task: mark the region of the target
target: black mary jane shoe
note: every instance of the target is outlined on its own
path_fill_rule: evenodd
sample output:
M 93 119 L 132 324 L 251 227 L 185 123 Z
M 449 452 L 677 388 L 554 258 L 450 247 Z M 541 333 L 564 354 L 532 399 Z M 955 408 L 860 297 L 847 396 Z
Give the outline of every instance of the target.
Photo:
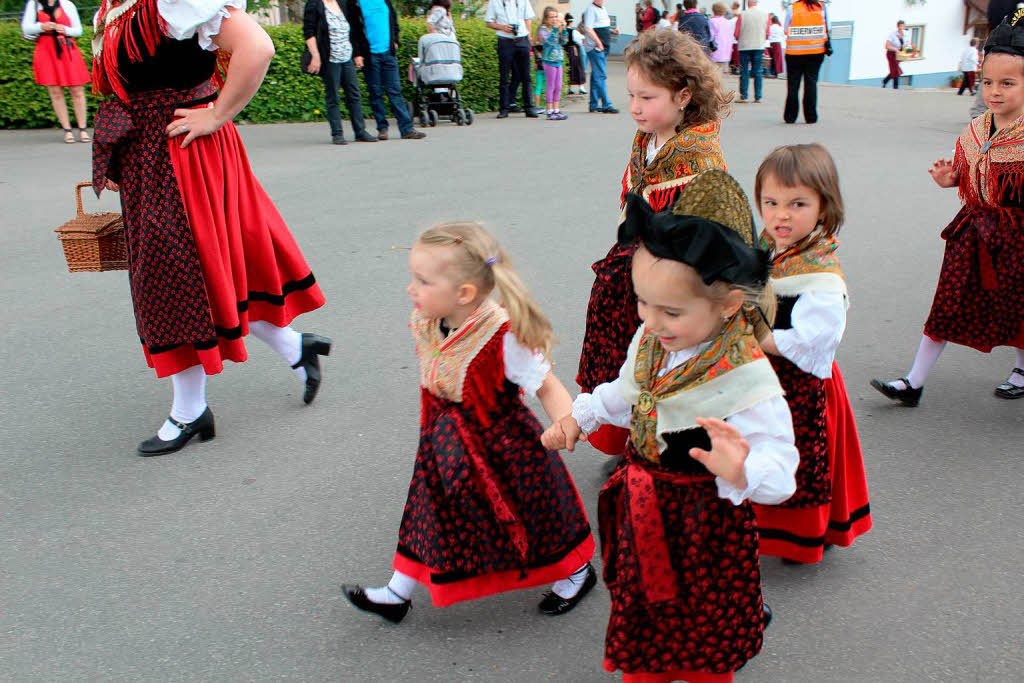
M 551 616 L 556 616 L 564 614 L 572 610 L 596 585 L 597 577 L 592 565 L 587 563 L 587 576 L 582 586 L 575 596 L 571 598 L 563 598 L 552 591 L 546 592 L 538 606 L 540 613 Z
M 392 604 L 378 603 L 371 600 L 366 594 L 364 588 L 358 585 L 346 585 L 342 586 L 343 593 L 352 605 L 361 610 L 379 615 L 386 620 L 396 624 L 401 622 L 412 607 L 411 599 L 400 603 Z
M 157 434 L 138 445 L 138 455 L 145 457 L 162 455 L 172 453 L 182 449 L 194 436 L 198 435 L 201 442 L 209 441 L 215 437 L 215 429 L 214 416 L 208 406 L 205 411 L 194 421 L 190 423 L 179 422 L 172 417 L 168 417 L 169 421 L 181 430 L 179 436 L 169 441 L 161 440 Z
M 767 628 L 772 621 L 773 617 L 773 612 L 767 603 L 763 603 L 763 628 Z
M 1017 386 L 1007 381 L 997 386 L 994 391 L 995 396 L 1005 399 L 1013 399 L 1024 398 L 1024 386 Z M 1024 369 L 1018 368 L 1014 368 L 1010 374 L 1019 374 L 1024 376 Z
M 902 381 L 907 388 L 902 390 L 894 388 L 889 382 L 883 382 L 877 379 L 872 379 L 870 385 L 891 400 L 898 401 L 904 405 L 910 407 L 917 407 L 923 392 L 923 387 L 916 388 L 912 388 L 909 381 L 905 376 L 892 381 Z
M 318 335 L 306 333 L 302 333 L 302 351 L 299 361 L 290 367 L 294 369 L 303 368 L 306 373 L 306 382 L 303 400 L 304 404 L 310 404 L 316 397 L 322 378 L 319 362 L 319 355 L 328 356 L 331 349 L 331 339 Z

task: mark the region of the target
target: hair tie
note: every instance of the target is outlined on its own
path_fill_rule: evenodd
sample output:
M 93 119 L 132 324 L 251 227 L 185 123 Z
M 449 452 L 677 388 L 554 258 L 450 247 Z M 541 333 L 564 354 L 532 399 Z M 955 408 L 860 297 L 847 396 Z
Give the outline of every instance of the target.
M 461 236 L 456 236 L 454 239 L 454 243 L 457 245 L 461 245 L 463 242 L 463 237 Z
M 485 260 L 485 264 L 489 266 L 491 266 L 498 261 L 497 257 L 490 257 Z

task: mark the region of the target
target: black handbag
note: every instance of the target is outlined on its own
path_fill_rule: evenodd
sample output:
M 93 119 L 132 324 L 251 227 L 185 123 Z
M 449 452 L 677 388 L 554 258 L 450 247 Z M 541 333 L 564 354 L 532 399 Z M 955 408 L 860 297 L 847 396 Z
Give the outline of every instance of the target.
M 313 76 L 319 76 L 319 74 L 311 74 L 308 70 L 310 65 L 312 61 L 312 57 L 311 53 L 307 47 L 301 56 L 300 63 L 302 73 Z

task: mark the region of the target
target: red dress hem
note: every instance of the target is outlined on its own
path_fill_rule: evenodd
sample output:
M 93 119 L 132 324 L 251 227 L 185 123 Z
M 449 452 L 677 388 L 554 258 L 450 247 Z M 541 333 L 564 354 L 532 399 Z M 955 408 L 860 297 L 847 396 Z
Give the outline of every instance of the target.
M 759 551 L 762 556 L 775 556 L 803 563 L 817 563 L 822 559 L 829 518 L 829 504 L 803 508 L 787 508 L 767 505 L 753 504 L 756 515 L 759 539 Z
M 623 683 L 671 683 L 677 681 L 684 681 L 688 683 L 734 683 L 734 673 L 730 672 L 719 674 L 709 672 L 677 669 L 665 672 L 639 672 L 629 673 L 623 672 Z M 606 658 L 603 663 L 603 667 L 606 671 L 614 673 L 617 669 L 614 663 Z
M 528 569 L 524 577 L 519 569 L 508 570 L 441 584 L 432 583 L 431 577 L 435 570 L 396 552 L 392 568 L 411 577 L 428 589 L 434 606 L 445 607 L 461 602 L 478 599 L 499 593 L 545 585 L 567 577 L 591 560 L 597 547 L 591 534 L 585 540 L 571 550 L 559 561 L 547 566 Z

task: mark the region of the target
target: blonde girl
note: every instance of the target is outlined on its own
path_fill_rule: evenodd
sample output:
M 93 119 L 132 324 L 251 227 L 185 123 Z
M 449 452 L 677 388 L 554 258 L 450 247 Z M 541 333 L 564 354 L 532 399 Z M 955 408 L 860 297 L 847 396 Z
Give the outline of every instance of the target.
M 572 401 L 547 360 L 553 339 L 551 326 L 517 274 L 500 244 L 477 222 L 439 224 L 420 235 L 409 255 L 410 284 L 407 289 L 414 307 L 410 324 L 420 365 L 422 406 L 420 441 L 398 539 L 391 581 L 379 589 L 346 585 L 343 592 L 356 607 L 397 623 L 408 613 L 415 585 L 426 586 L 436 607 L 507 591 L 555 582 L 538 607 L 543 614 L 558 615 L 570 611 L 593 587 L 597 579 L 589 563 L 595 546 L 579 494 L 559 455 L 541 446 L 541 425 L 523 402 L 523 395 L 536 396 L 552 420 L 570 411 Z
M 564 120 L 568 117 L 560 111 L 560 101 L 563 77 L 564 47 L 568 41 L 568 32 L 565 26 L 565 22 L 555 8 L 549 6 L 544 9 L 542 24 L 538 30 L 538 40 L 541 46 L 541 55 L 540 59 L 544 73 L 544 81 L 546 85 L 546 112 L 548 120 Z

